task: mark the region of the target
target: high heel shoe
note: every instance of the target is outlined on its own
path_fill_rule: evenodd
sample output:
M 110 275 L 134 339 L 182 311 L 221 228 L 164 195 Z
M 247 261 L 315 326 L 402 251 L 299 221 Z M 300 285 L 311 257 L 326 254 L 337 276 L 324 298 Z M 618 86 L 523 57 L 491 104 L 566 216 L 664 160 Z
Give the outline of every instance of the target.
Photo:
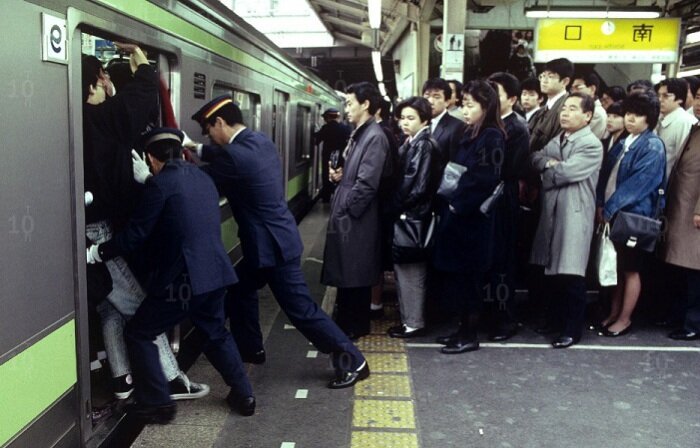
M 600 336 L 609 337 L 617 337 L 625 335 L 629 332 L 632 325 L 631 322 L 629 325 L 622 330 L 618 331 L 611 331 L 607 328 L 605 328 L 597 334 Z

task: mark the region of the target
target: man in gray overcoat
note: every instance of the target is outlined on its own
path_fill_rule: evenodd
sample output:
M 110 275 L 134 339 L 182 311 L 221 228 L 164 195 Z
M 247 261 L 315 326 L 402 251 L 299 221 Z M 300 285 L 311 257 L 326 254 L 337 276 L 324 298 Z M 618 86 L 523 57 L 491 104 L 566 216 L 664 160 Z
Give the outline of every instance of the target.
M 540 151 L 531 155 L 532 167 L 542 175 L 541 212 L 530 259 L 530 263 L 544 267 L 545 285 L 550 307 L 549 326 L 559 332 L 559 336 L 552 341 L 553 348 L 566 348 L 580 341 L 583 324 L 586 300 L 585 274 L 593 230 L 595 210 L 595 191 L 603 154 L 602 144 L 592 132 L 589 125 L 595 107 L 593 97 L 575 92 L 566 99 L 560 113 L 560 122 L 563 132 L 556 136 Z
M 381 253 L 379 199 L 377 193 L 389 148 L 389 143 L 384 133 L 373 117 L 380 104 L 381 97 L 376 87 L 369 83 L 363 82 L 347 87 L 346 112 L 349 120 L 355 127 L 344 154 L 345 166 L 337 170 L 330 169 L 330 179 L 338 184 L 332 201 L 327 233 L 321 282 L 338 288 L 335 319 L 340 328 L 352 339 L 367 335 L 370 329 L 370 311 L 371 287 L 379 282 L 381 271 Z

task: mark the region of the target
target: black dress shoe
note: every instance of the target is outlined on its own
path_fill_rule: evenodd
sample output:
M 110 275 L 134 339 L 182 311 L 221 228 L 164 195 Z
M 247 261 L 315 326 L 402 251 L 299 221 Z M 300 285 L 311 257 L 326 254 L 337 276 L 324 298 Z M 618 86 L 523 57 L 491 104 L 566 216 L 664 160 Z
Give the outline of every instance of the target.
M 478 340 L 462 340 L 458 339 L 440 349 L 441 353 L 446 354 L 458 354 L 473 351 L 479 350 L 479 344 Z
M 370 319 L 372 320 L 376 320 L 383 319 L 384 315 L 384 308 L 381 308 L 376 310 L 372 309 L 370 311 Z
M 392 327 L 387 331 L 388 335 L 393 338 L 410 338 L 419 336 L 423 336 L 425 334 L 425 330 L 421 328 L 422 329 L 417 329 L 409 331 L 408 332 L 405 326 L 404 325 Z
M 340 389 L 350 387 L 356 383 L 369 377 L 370 373 L 370 369 L 366 360 L 359 369 L 354 371 L 338 371 L 336 378 L 330 381 L 328 385 L 329 389 Z
M 669 333 L 668 337 L 674 340 L 690 341 L 693 340 L 700 339 L 700 334 L 696 332 L 690 331 L 683 329 L 679 329 Z
M 349 339 L 354 341 L 360 338 L 369 334 L 369 331 L 359 332 L 349 331 L 351 332 L 346 332 L 346 334 Z
M 495 342 L 500 342 L 505 341 L 511 338 L 517 334 L 517 330 L 514 328 L 510 328 L 506 329 L 499 329 L 491 334 L 489 337 L 489 340 Z
M 175 403 L 171 403 L 158 406 L 144 405 L 137 403 L 128 409 L 128 412 L 136 417 L 140 421 L 147 424 L 167 424 L 173 420 L 176 414 L 177 409 Z
M 615 322 L 610 322 L 606 324 L 603 324 L 602 322 L 599 322 L 589 325 L 589 330 L 593 331 L 600 332 L 607 328 L 608 326 L 613 325 L 611 324 Z
M 617 337 L 625 335 L 630 332 L 631 326 L 631 322 L 629 325 L 622 330 L 618 331 L 611 331 L 610 332 L 609 327 L 604 329 L 598 333 L 599 336 L 610 337 Z
M 562 349 L 570 347 L 578 342 L 578 340 L 572 337 L 568 336 L 562 335 L 553 340 L 551 344 L 555 349 Z
M 458 335 L 455 333 L 452 334 L 444 336 L 440 336 L 435 339 L 436 343 L 443 345 L 448 345 L 456 343 L 458 339 Z
M 245 354 L 241 354 L 241 359 L 242 357 L 243 362 L 248 363 L 257 364 L 261 364 L 265 363 L 266 359 L 266 353 L 264 349 L 257 352 L 250 354 L 249 353 Z
M 251 416 L 255 413 L 256 403 L 254 396 L 240 397 L 231 390 L 226 398 L 227 403 L 230 409 L 244 416 Z

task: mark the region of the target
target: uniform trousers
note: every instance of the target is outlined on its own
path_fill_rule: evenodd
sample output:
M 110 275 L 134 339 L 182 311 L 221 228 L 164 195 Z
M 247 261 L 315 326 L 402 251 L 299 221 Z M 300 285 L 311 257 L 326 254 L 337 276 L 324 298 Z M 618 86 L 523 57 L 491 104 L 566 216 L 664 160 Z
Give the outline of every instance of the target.
M 263 349 L 263 340 L 259 322 L 258 290 L 268 284 L 277 302 L 292 324 L 322 353 L 348 354 L 351 360 L 350 365 L 351 369 L 359 367 L 364 361 L 364 357 L 342 330 L 336 324 L 318 305 L 311 297 L 300 266 L 300 258 L 295 258 L 272 267 L 256 268 L 249 265 L 244 258 L 235 269 L 240 281 L 231 287 L 231 294 L 227 301 L 227 313 L 230 319 L 231 332 L 242 353 L 250 355 Z M 370 310 L 368 301 L 366 309 Z
M 247 377 L 239 352 L 231 335 L 225 328 L 224 299 L 227 289 L 221 288 L 202 294 L 192 295 L 190 285 L 185 276 L 180 275 L 173 284 L 162 293 L 157 295 L 149 295 L 143 302 L 132 319 L 126 325 L 126 339 L 135 382 L 135 392 L 137 400 L 142 405 L 159 406 L 171 403 L 169 386 L 160 366 L 157 348 L 154 341 L 158 335 L 170 329 L 188 316 L 193 324 L 205 337 L 203 352 L 235 394 L 241 398 L 253 395 L 252 388 Z

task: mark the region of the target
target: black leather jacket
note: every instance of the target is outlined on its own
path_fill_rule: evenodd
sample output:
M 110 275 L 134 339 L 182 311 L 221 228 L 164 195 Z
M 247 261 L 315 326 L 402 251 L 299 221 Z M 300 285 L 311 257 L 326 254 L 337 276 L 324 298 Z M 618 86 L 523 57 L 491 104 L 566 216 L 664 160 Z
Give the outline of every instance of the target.
M 398 160 L 396 189 L 393 195 L 391 203 L 391 211 L 395 219 L 401 214 L 405 213 L 414 218 L 426 217 L 432 209 L 432 202 L 441 179 L 442 171 L 441 157 L 438 143 L 432 137 L 429 129 L 424 129 L 410 142 L 406 141 L 398 150 Z

